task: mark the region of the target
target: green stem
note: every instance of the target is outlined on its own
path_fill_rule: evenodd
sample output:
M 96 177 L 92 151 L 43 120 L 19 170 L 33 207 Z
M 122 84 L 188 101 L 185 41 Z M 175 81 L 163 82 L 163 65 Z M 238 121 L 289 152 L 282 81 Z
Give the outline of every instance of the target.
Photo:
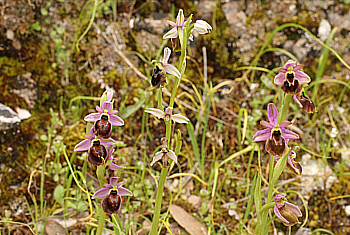
M 163 110 L 162 101 L 162 88 L 161 86 L 158 90 L 158 109 Z
M 157 191 L 156 196 L 156 201 L 155 206 L 153 219 L 151 228 L 150 235 L 157 235 L 159 222 L 160 214 L 161 207 L 163 194 L 165 182 L 169 167 L 164 168 L 163 166 L 160 177 Z
M 101 235 L 102 233 L 105 222 L 106 213 L 103 211 L 102 207 L 100 208 L 99 217 L 98 227 L 97 230 L 96 235 Z
M 270 155 L 270 160 L 269 177 L 269 184 L 267 200 L 264 206 L 263 207 L 271 202 L 273 192 L 273 188 L 274 186 L 272 181 L 273 177 L 274 160 L 274 156 Z M 262 223 L 259 229 L 258 229 L 259 234 L 264 234 L 265 230 L 266 232 L 267 223 L 268 211 L 270 210 L 264 210 L 261 215 L 262 217 Z
M 282 110 L 280 112 L 279 123 L 281 123 L 286 119 L 288 112 L 289 105 L 292 99 L 292 95 L 290 94 L 286 94 L 284 100 L 283 104 L 281 108 Z

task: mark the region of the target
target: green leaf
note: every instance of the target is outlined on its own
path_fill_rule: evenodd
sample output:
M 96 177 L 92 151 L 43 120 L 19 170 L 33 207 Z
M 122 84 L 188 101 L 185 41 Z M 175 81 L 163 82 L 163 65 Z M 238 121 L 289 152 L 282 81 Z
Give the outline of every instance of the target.
M 175 154 L 177 157 L 180 151 L 182 146 L 181 136 L 181 132 L 178 128 L 178 135 L 177 133 L 176 143 Z
M 274 169 L 273 172 L 272 182 L 271 186 L 273 187 L 275 183 L 278 179 L 284 169 L 286 165 L 286 160 L 287 162 L 288 156 L 290 154 L 286 154 L 283 158 L 280 158 L 276 164 Z
M 145 103 L 146 99 L 144 98 L 145 97 L 141 98 L 138 102 L 133 105 L 131 105 L 122 110 L 118 113 L 121 118 L 125 119 L 132 115 L 134 113 L 139 109 L 141 108 L 144 103 Z
M 41 8 L 41 14 L 44 16 L 48 15 L 48 11 L 44 8 Z
M 63 206 L 63 199 L 64 187 L 61 185 L 59 185 L 55 188 L 54 193 L 54 197 L 57 202 L 62 206 Z
M 97 167 L 96 174 L 98 178 L 101 188 L 104 182 L 105 165 L 104 167 L 104 165 L 101 165 Z

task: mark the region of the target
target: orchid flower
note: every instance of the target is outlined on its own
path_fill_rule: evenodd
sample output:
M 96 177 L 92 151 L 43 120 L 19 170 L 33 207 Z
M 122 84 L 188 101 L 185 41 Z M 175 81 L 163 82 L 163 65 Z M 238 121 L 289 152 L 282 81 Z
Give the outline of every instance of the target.
M 301 84 L 306 84 L 310 82 L 311 80 L 309 76 L 305 73 L 299 70 L 305 66 L 303 65 L 297 65 L 296 67 L 296 61 L 290 60 L 289 60 L 285 63 L 284 68 L 279 69 L 279 74 L 276 75 L 274 79 L 274 83 L 277 85 L 282 85 L 281 89 L 286 93 L 289 94 L 297 94 L 301 92 Z
M 176 76 L 176 77 L 181 78 L 181 75 L 178 69 L 174 66 L 170 64 L 168 64 L 168 61 L 170 57 L 171 53 L 171 49 L 170 49 L 167 47 L 165 47 L 164 50 L 164 52 L 162 60 L 160 60 L 162 64 L 163 68 L 164 69 L 166 73 Z
M 167 118 L 169 118 L 175 122 L 180 123 L 186 123 L 186 125 L 189 121 L 190 120 L 186 117 L 180 114 L 176 114 L 172 115 L 172 113 L 173 107 L 169 107 L 165 109 L 165 112 L 159 109 L 153 108 L 148 108 L 144 111 L 151 114 L 158 118 L 161 118 L 167 120 Z
M 132 192 L 129 190 L 121 186 L 126 182 L 122 182 L 118 183 L 117 182 L 120 177 L 111 177 L 110 179 L 110 183 L 108 184 L 104 183 L 104 188 L 102 188 L 96 191 L 93 196 L 93 199 L 100 198 L 104 198 L 102 202 L 102 207 L 105 213 L 110 214 L 117 214 L 117 213 L 120 208 L 122 200 L 121 196 L 133 196 Z
M 286 155 L 289 151 L 286 140 L 293 139 L 299 139 L 299 135 L 285 128 L 293 123 L 287 121 L 280 124 L 278 122 L 278 111 L 276 106 L 272 103 L 269 103 L 267 109 L 269 122 L 261 121 L 261 125 L 267 127 L 266 129 L 256 132 L 252 139 L 253 142 L 266 141 L 265 150 L 272 155 L 277 155 L 282 156 Z
M 109 146 L 115 145 L 115 140 L 111 139 L 112 138 L 104 139 L 100 139 L 94 134 L 93 129 L 92 127 L 90 130 L 90 135 L 84 135 L 85 140 L 82 141 L 75 146 L 74 151 L 87 151 L 88 149 L 88 161 L 92 164 L 97 166 L 102 164 L 107 161 L 110 155 L 110 151 L 107 151 L 107 148 L 113 149 L 114 148 Z
M 313 102 L 309 97 L 305 96 L 304 90 L 298 94 L 293 96 L 293 98 L 304 111 L 308 113 L 314 113 L 316 110 L 315 104 Z
M 288 156 L 287 163 L 286 165 L 288 169 L 292 171 L 293 173 L 297 175 L 301 175 L 302 173 L 302 168 L 300 164 L 300 163 L 295 160 L 296 158 L 296 154 L 295 150 L 291 150 Z M 275 157 L 275 161 L 279 160 L 280 158 L 277 154 Z
M 298 223 L 300 223 L 298 219 L 298 217 L 299 217 L 303 216 L 299 208 L 295 205 L 286 201 L 285 198 L 287 194 L 285 193 L 278 193 L 274 199 L 275 203 L 276 203 L 274 207 L 274 212 L 276 215 L 282 222 L 285 226 L 292 226 Z
M 176 18 L 176 22 L 171 21 L 169 20 L 167 21 L 173 28 L 169 31 L 163 36 L 163 39 L 172 38 L 177 38 L 179 36 L 178 33 L 178 27 L 181 27 L 183 29 L 186 25 L 186 21 L 184 20 L 184 16 L 183 11 L 184 10 L 180 9 Z
M 155 162 L 156 162 L 162 159 L 164 168 L 166 165 L 167 167 L 167 162 L 169 158 L 173 160 L 176 164 L 177 162 L 177 157 L 174 151 L 168 149 L 168 142 L 167 138 L 163 137 L 161 140 L 162 144 L 162 148 L 161 151 L 157 152 L 153 158 L 153 159 L 150 165 L 153 166 Z
M 196 20 L 196 23 L 194 25 L 194 29 L 200 34 L 207 34 L 212 32 L 212 28 L 206 21 L 202 20 Z
M 123 119 L 122 119 L 116 115 L 119 112 L 116 110 L 112 110 L 113 106 L 113 103 L 109 101 L 104 101 L 101 108 L 98 106 L 96 106 L 96 111 L 97 109 L 98 113 L 92 113 L 88 115 L 84 118 L 85 121 L 90 122 L 94 122 L 93 130 L 95 135 L 106 139 L 110 137 L 112 132 L 112 126 L 120 126 L 124 125 L 124 123 Z

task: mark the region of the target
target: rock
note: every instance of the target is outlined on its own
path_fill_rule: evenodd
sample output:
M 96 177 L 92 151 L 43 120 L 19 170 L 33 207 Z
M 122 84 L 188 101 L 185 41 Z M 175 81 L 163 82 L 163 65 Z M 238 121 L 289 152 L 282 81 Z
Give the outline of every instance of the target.
M 329 35 L 331 31 L 331 26 L 329 22 L 327 20 L 323 19 L 322 19 L 319 26 L 318 31 L 318 35 L 321 40 L 325 42 L 329 36 Z
M 66 229 L 63 227 L 57 222 L 53 220 L 48 220 L 45 226 L 45 233 L 48 235 L 66 235 L 67 233 Z
M 347 207 L 346 205 L 344 209 L 347 216 L 350 216 L 350 205 L 347 205 Z
M 19 118 L 22 120 L 24 120 L 30 118 L 32 116 L 30 112 L 28 110 L 19 108 L 18 106 L 16 109 L 16 113 L 17 112 Z
M 170 213 L 176 222 L 188 232 L 189 234 L 194 235 L 206 234 L 207 230 L 206 226 L 202 224 L 197 220 L 190 214 L 180 207 L 176 205 L 172 204 L 170 207 Z
M 12 40 L 14 39 L 14 32 L 11 30 L 9 28 L 6 32 L 6 35 L 7 39 Z
M 151 224 L 148 220 L 144 220 L 142 223 L 142 229 L 139 230 L 135 233 L 138 235 L 147 235 L 149 232 L 151 228 Z
M 207 21 L 210 25 L 212 23 L 208 22 L 212 20 L 212 18 L 213 12 L 215 8 L 216 3 L 215 1 L 207 0 L 203 0 L 205 1 L 200 1 L 197 7 L 197 11 L 196 15 L 200 16 L 200 19 L 203 20 Z
M 237 2 L 227 2 L 229 3 L 225 3 L 222 7 L 222 10 L 230 26 L 230 28 L 234 31 L 237 36 L 241 36 L 246 33 L 246 20 L 247 16 L 246 15 Z
M 158 35 L 163 35 L 169 30 L 172 28 L 167 21 L 171 19 L 171 14 L 163 13 L 153 13 L 149 18 L 145 18 L 144 20 L 139 22 L 137 25 L 137 30 L 139 30 L 143 29 L 151 33 Z
M 341 29 L 345 29 L 350 30 L 350 14 L 349 12 L 346 14 L 342 16 L 332 11 L 330 12 L 328 12 L 328 18 L 330 22 L 330 24 L 334 27 L 339 27 L 339 31 Z
M 301 179 L 301 184 L 303 185 L 307 185 L 303 190 L 302 194 L 306 196 L 308 195 L 315 190 L 320 189 L 318 188 L 324 189 L 324 185 L 328 190 L 332 185 L 332 184 L 338 182 L 337 176 L 333 176 L 333 172 L 332 170 L 327 164 L 325 165 L 321 159 L 311 159 L 311 155 L 310 154 L 306 154 L 302 156 L 302 159 L 300 163 L 303 169 L 303 173 Z
M 192 204 L 193 207 L 197 209 L 199 209 L 201 206 L 202 202 L 202 198 L 198 196 L 194 195 L 190 195 L 187 199 L 190 204 Z
M 20 97 L 24 99 L 27 104 L 29 109 L 33 108 L 38 97 L 38 93 L 36 83 L 31 77 L 33 75 L 30 73 L 25 73 L 27 74 L 18 75 L 14 77 L 14 86 L 12 92 Z
M 311 235 L 312 234 L 312 230 L 309 228 L 302 228 L 298 229 L 298 230 L 295 235 Z
M 13 127 L 18 123 L 21 121 L 16 112 L 9 107 L 1 103 L 0 104 L 0 130 L 2 131 L 7 130 Z
M 21 50 L 22 47 L 20 41 L 16 38 L 14 38 L 12 42 L 12 46 L 17 50 Z
M 146 53 L 146 54 L 151 55 L 156 54 L 158 50 L 160 45 L 161 45 L 160 38 L 159 36 L 152 34 L 144 30 L 139 31 L 141 32 L 137 32 L 137 38 L 139 43 L 137 45 L 141 47 L 140 49 Z

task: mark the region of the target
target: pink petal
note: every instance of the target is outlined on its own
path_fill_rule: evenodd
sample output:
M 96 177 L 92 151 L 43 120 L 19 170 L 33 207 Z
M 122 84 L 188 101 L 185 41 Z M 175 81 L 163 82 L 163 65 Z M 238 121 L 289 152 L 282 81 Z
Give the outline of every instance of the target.
M 116 165 L 115 163 L 110 163 L 109 166 L 110 169 L 116 171 L 121 170 L 125 168 L 127 167 L 125 167 Z
M 171 159 L 176 163 L 177 163 L 177 156 L 176 156 L 174 151 L 170 150 L 169 151 L 167 154 L 167 156 Z
M 284 128 L 281 128 L 282 136 L 283 137 L 286 139 L 299 139 L 299 135 L 295 133 L 294 132 Z
M 274 128 L 274 125 L 270 123 L 265 121 L 261 121 L 260 124 L 263 125 L 263 126 L 271 129 Z
M 154 108 L 148 108 L 144 111 L 147 113 L 149 113 L 158 118 L 164 118 L 165 116 L 165 114 L 162 110 Z
M 297 206 L 293 204 L 288 202 L 284 202 L 284 203 L 286 207 L 287 208 L 291 210 L 296 216 L 297 214 L 297 217 L 301 217 L 302 215 L 301 211 L 300 210 Z
M 284 218 L 278 209 L 276 205 L 274 207 L 274 212 L 279 219 L 283 222 L 287 223 L 288 225 L 289 221 L 288 220 Z
M 303 106 L 297 98 L 297 96 L 295 95 L 293 95 L 293 99 L 297 102 L 300 108 L 304 107 Z
M 119 116 L 115 115 L 110 115 L 110 119 L 109 119 L 112 125 L 115 126 L 123 126 L 124 124 L 123 118 L 122 120 Z
M 102 108 L 104 113 L 104 110 L 106 110 L 110 111 L 113 107 L 113 103 L 111 102 L 106 101 L 102 103 Z
M 288 69 L 290 66 L 294 68 L 296 64 L 296 61 L 290 60 L 289 60 L 285 63 L 284 68 L 288 70 Z
M 100 139 L 100 143 L 106 147 L 108 147 L 112 145 L 115 145 L 116 143 L 116 141 L 114 139 L 110 138 L 106 139 Z
M 86 139 L 82 141 L 75 146 L 74 151 L 86 151 L 90 148 L 91 144 L 92 141 L 90 139 Z
M 287 71 L 287 69 L 281 68 L 279 70 L 280 73 L 286 73 Z
M 267 108 L 268 118 L 270 123 L 274 125 L 278 124 L 278 113 L 279 115 L 277 107 L 272 103 L 269 103 Z
M 285 80 L 285 73 L 280 72 L 280 73 L 276 75 L 274 79 L 274 83 L 277 85 L 282 85 Z
M 299 65 L 295 66 L 293 69 L 294 73 L 295 72 L 299 70 L 305 66 L 302 64 Z
M 179 78 L 181 78 L 181 75 L 178 69 L 174 66 L 170 64 L 165 64 L 167 65 L 163 65 L 163 67 L 166 72 L 167 73 L 175 76 Z
M 177 24 L 175 22 L 168 20 L 166 21 L 173 27 L 177 27 Z
M 112 89 L 109 89 L 105 92 L 107 92 L 107 101 L 112 101 L 113 96 L 113 92 L 114 93 Z
M 280 128 L 283 128 L 292 124 L 293 123 L 289 121 L 285 121 L 287 122 L 284 122 L 280 124 L 279 125 Z
M 177 25 L 183 27 L 184 21 L 184 16 L 183 11 L 184 10 L 180 9 L 178 14 L 176 20 Z
M 305 84 L 310 82 L 311 80 L 309 76 L 305 73 L 301 71 L 296 71 L 295 73 L 295 77 L 298 79 L 300 84 Z
M 84 118 L 85 121 L 90 122 L 95 122 L 100 119 L 101 115 L 100 113 L 92 113 L 90 114 L 85 117 Z
M 103 198 L 107 196 L 110 190 L 109 188 L 102 188 L 100 189 L 94 193 L 93 197 L 92 198 L 94 199 L 99 198 Z
M 110 180 L 110 185 L 112 186 L 116 185 L 117 182 L 120 177 L 111 177 Z
M 129 190 L 123 187 L 118 187 L 118 194 L 121 196 L 133 196 L 133 193 Z
M 175 122 L 179 123 L 183 123 L 187 124 L 190 120 L 186 117 L 182 115 L 178 114 L 173 114 L 175 115 L 171 115 L 171 119 Z
M 176 27 L 173 28 L 166 33 L 163 37 L 163 39 L 172 38 L 177 38 L 178 36 L 178 32 Z
M 110 115 L 117 114 L 119 112 L 116 110 L 112 110 L 107 113 Z
M 169 59 L 171 54 L 171 50 L 167 47 L 165 47 L 164 52 L 162 63 L 163 65 L 167 64 L 167 63 Z
M 100 113 L 104 113 L 104 110 L 102 109 L 98 106 L 96 106 L 96 111 L 97 109 L 98 113 L 102 114 Z
M 271 130 L 269 129 L 266 129 L 256 132 L 252 139 L 253 142 L 266 141 L 271 135 Z

